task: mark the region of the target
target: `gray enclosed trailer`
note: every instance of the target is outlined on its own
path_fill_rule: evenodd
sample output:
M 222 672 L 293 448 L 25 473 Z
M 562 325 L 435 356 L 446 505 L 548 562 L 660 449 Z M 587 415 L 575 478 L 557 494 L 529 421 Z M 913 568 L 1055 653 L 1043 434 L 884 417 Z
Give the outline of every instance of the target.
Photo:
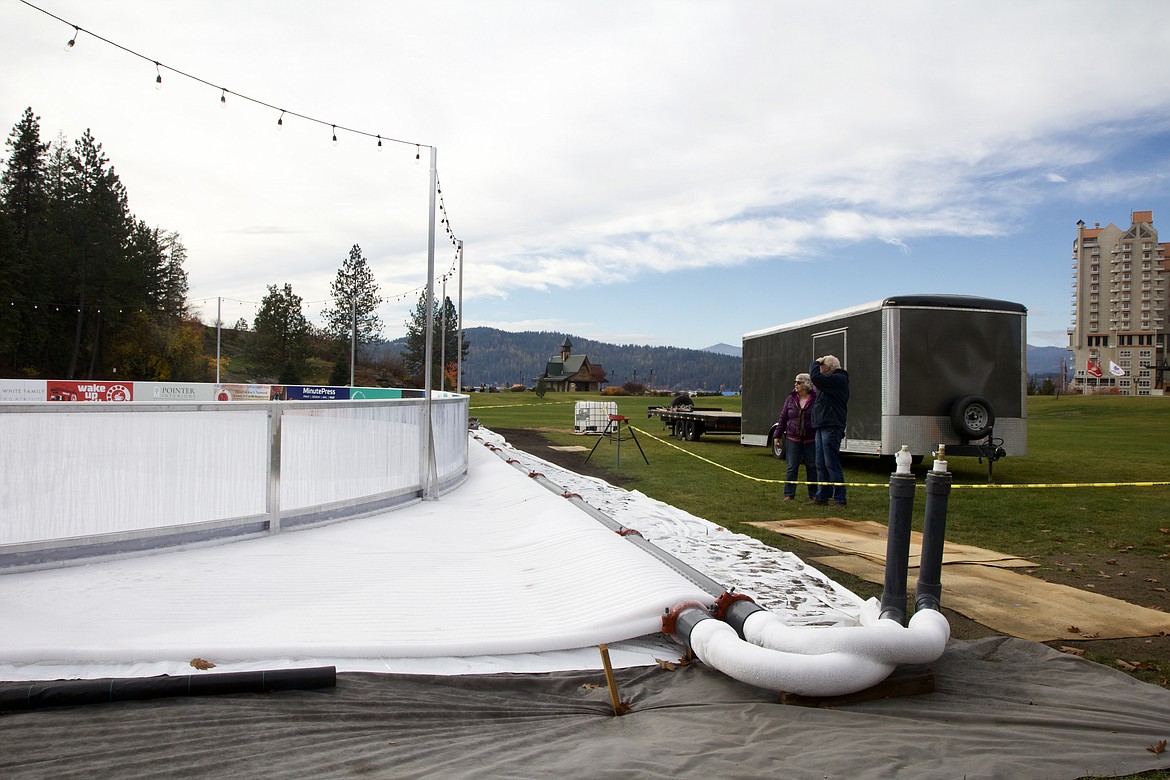
M 1026 307 L 1012 302 L 959 295 L 912 295 L 895 297 L 743 335 L 743 388 L 741 444 L 771 447 L 772 429 L 796 373 L 807 371 L 815 357 L 836 354 L 850 377 L 850 396 L 843 452 L 874 455 L 893 455 L 904 443 L 919 458 L 945 444 L 947 455 L 986 457 L 990 462 L 1006 455 L 1026 455 Z

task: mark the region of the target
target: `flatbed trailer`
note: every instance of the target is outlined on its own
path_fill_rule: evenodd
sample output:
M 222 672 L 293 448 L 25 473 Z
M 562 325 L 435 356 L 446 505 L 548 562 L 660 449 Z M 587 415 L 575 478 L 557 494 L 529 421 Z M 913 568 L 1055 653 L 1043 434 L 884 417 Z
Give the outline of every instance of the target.
M 701 408 L 679 403 L 677 398 L 675 404 L 670 406 L 649 407 L 647 416 L 660 418 L 665 426 L 670 429 L 672 435 L 681 440 L 696 441 L 705 433 L 740 433 L 742 415 L 738 412 L 730 412 L 715 408 Z

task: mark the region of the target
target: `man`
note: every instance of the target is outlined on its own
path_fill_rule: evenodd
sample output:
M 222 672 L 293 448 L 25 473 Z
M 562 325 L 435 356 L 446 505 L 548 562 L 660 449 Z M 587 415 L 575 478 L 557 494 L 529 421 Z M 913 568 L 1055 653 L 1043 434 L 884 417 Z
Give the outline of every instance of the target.
M 812 412 L 812 424 L 816 429 L 816 465 L 820 484 L 813 502 L 819 505 L 828 505 L 830 497 L 837 506 L 847 505 L 844 473 L 840 460 L 840 446 L 845 433 L 847 406 L 849 397 L 849 376 L 836 356 L 827 355 L 814 359 L 810 366 L 809 373 L 817 393 Z

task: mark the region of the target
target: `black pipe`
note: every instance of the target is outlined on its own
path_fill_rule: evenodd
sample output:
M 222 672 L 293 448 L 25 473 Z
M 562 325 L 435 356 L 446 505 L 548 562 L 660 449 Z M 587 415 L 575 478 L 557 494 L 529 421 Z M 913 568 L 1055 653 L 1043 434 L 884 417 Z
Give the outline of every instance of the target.
M 907 581 L 911 528 L 916 482 L 913 474 L 891 474 L 889 491 L 890 501 L 884 581 L 880 617 L 895 620 L 902 625 L 906 625 L 907 603 Z
M 669 636 L 681 645 L 689 649 L 690 645 L 689 638 L 695 625 L 706 619 L 714 619 L 709 610 L 698 602 L 694 601 L 685 601 L 679 603 L 665 614 L 662 621 L 663 625 L 663 632 Z
M 927 474 L 925 488 L 926 492 L 923 537 L 918 580 L 916 590 L 916 609 L 928 609 L 939 610 L 941 594 L 941 572 L 949 495 L 952 484 L 952 474 L 948 471 L 931 471 Z
M 0 684 L 0 711 L 160 698 L 164 697 L 256 693 L 284 690 L 303 690 L 336 686 L 336 668 L 319 667 L 176 676 L 166 675 L 142 678 L 106 678 L 102 679 L 13 682 Z

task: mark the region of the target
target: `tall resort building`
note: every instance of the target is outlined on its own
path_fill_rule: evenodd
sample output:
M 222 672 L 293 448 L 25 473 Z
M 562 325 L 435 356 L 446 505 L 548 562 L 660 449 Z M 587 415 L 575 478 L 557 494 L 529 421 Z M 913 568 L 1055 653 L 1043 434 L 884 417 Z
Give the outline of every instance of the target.
M 1069 373 L 1069 385 L 1084 392 L 1116 392 L 1122 395 L 1160 395 L 1170 375 L 1167 359 L 1167 282 L 1170 277 L 1170 244 L 1158 242 L 1152 211 L 1134 211 L 1129 229 L 1124 230 L 1114 225 L 1088 227 L 1078 220 L 1072 255 L 1073 322 L 1068 331 L 1072 363 Z

